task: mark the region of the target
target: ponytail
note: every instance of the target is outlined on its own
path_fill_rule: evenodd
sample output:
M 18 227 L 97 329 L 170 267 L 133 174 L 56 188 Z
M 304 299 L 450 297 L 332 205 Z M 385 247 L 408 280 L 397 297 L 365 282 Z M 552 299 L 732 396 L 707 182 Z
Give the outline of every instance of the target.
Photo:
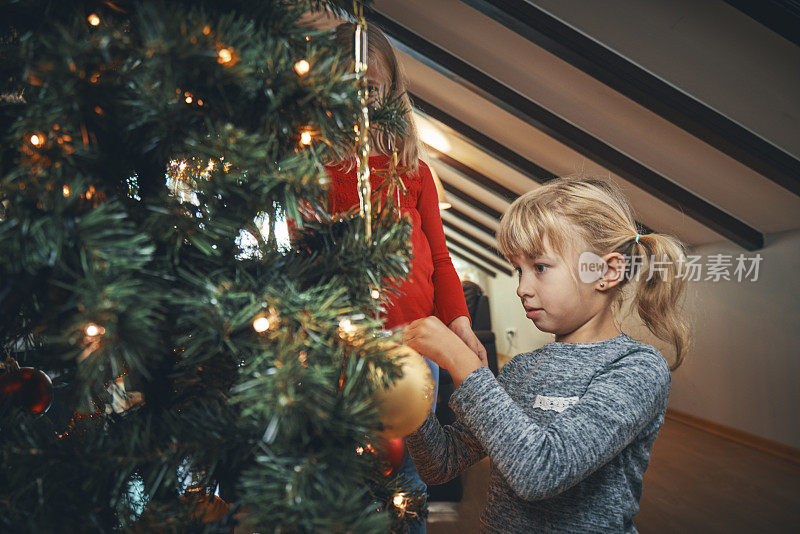
M 644 323 L 653 334 L 660 339 L 672 343 L 676 351 L 676 360 L 669 368 L 674 371 L 681 365 L 690 345 L 689 325 L 679 308 L 679 301 L 686 287 L 686 280 L 681 270 L 686 259 L 683 245 L 676 239 L 666 234 L 651 234 L 639 235 L 632 245 L 630 269 L 633 277 L 629 283 L 634 284 L 632 305 Z

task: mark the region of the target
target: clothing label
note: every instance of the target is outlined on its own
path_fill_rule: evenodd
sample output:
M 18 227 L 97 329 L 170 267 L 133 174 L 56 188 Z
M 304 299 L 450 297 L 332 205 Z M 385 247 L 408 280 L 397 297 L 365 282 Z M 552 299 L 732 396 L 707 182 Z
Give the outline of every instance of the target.
M 550 410 L 558 412 L 562 412 L 579 401 L 579 396 L 563 397 L 537 395 L 534 401 L 533 408 L 539 408 L 543 410 Z

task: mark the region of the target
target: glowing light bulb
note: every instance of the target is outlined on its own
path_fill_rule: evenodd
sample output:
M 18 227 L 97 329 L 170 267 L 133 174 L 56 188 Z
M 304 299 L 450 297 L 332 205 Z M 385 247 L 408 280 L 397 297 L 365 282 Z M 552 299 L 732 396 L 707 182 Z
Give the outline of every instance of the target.
M 380 292 L 377 290 L 375 289 L 371 291 L 371 297 L 376 300 L 380 298 Z
M 346 333 L 350 333 L 354 331 L 354 328 L 351 321 L 348 319 L 342 319 L 339 324 L 339 328 L 344 332 Z
M 94 323 L 89 323 L 84 330 L 85 334 L 90 337 L 94 337 L 99 335 L 105 330 L 101 327 Z
M 218 62 L 222 64 L 226 64 L 232 61 L 233 56 L 232 55 L 231 50 L 227 48 L 219 49 L 218 56 Z
M 305 131 L 301 133 L 300 140 L 303 145 L 310 145 L 312 141 L 312 136 L 310 132 L 309 131 Z
M 188 104 L 192 103 L 193 99 L 192 96 L 186 96 L 185 98 L 185 102 Z
M 87 19 L 90 25 L 94 26 L 98 26 L 100 24 L 100 20 L 99 16 L 93 13 L 89 15 Z
M 264 332 L 269 329 L 270 325 L 269 320 L 265 317 L 257 317 L 253 322 L 253 327 L 255 331 L 260 333 Z
M 68 186 L 66 185 L 64 185 L 62 189 L 62 193 L 64 197 L 68 197 L 70 194 L 70 190 Z
M 402 510 L 403 509 L 405 509 L 406 503 L 405 494 L 403 493 L 399 493 L 394 496 L 393 500 L 393 504 L 398 508 Z
M 31 134 L 30 140 L 31 144 L 37 147 L 39 147 L 43 144 L 44 140 L 45 139 L 37 134 L 33 134 L 32 136 Z
M 359 446 L 359 447 L 356 448 L 356 453 L 359 455 L 363 455 L 364 449 L 364 448 Z
M 204 35 L 208 35 L 211 33 L 211 29 L 209 25 L 206 25 L 202 30 Z
M 310 69 L 310 64 L 304 59 L 296 62 L 293 67 L 296 73 L 301 76 L 305 75 Z

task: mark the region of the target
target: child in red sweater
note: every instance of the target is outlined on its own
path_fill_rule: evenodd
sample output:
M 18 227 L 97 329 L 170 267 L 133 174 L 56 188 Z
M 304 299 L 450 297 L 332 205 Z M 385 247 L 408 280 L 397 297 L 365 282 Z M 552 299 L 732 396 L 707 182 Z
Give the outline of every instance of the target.
M 389 41 L 379 29 L 370 23 L 368 27 L 368 67 L 367 74 L 371 104 L 376 105 L 379 95 L 402 98 L 406 108 L 406 135 L 395 137 L 394 146 L 387 132 L 371 131 L 369 165 L 371 169 L 387 169 L 393 152 L 397 153 L 397 167 L 407 169 L 401 177 L 407 191 L 399 193 L 399 209 L 411 219 L 412 256 L 409 276 L 401 285 L 397 296 L 387 305 L 384 324 L 387 329 L 406 324 L 424 317 L 435 315 L 472 349 L 485 364 L 486 351 L 473 332 L 460 281 L 453 266 L 447 250 L 441 218 L 439 213 L 437 193 L 429 167 L 418 159 L 418 141 L 407 91 L 407 83 Z M 327 167 L 330 178 L 329 207 L 332 214 L 345 211 L 359 204 L 355 164 L 343 163 Z M 353 49 L 353 24 L 345 23 L 337 28 L 338 41 L 345 48 Z M 401 470 L 416 486 L 424 487 L 408 454 Z M 425 533 L 425 521 L 408 520 L 411 534 Z M 371 172 L 370 181 L 374 192 L 384 179 Z M 430 366 L 438 387 L 438 365 L 428 360 Z

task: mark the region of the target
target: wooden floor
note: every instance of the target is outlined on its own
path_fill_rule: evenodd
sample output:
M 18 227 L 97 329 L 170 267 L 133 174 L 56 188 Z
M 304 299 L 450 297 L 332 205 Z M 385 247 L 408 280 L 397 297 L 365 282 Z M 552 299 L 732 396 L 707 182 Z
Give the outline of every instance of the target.
M 736 443 L 667 418 L 654 445 L 650 465 L 644 476 L 644 485 L 639 514 L 633 519 L 641 534 L 680 533 L 800 533 L 800 465 Z M 466 534 L 479 532 L 478 516 L 483 507 L 488 476 L 488 461 L 484 460 L 464 474 L 464 499 L 457 505 L 433 503 L 427 530 L 429 534 Z

